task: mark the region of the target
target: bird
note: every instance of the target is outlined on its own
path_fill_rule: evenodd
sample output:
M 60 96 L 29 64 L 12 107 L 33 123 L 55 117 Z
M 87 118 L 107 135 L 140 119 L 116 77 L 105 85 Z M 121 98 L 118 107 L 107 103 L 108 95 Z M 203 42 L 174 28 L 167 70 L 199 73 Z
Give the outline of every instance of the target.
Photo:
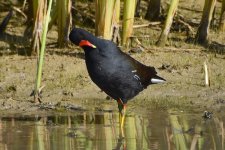
M 157 73 L 154 67 L 145 65 L 136 60 L 126 53 L 121 50 L 114 42 L 105 39 L 99 38 L 95 36 L 89 32 L 81 28 L 74 27 L 69 34 L 69 38 L 72 43 L 76 45 L 81 47 L 84 51 L 85 55 L 85 59 L 87 70 L 92 81 L 103 91 L 112 98 L 117 101 L 118 105 L 120 122 L 120 127 L 123 128 L 127 106 L 127 102 L 133 98 L 150 85 L 153 84 L 162 83 L 166 81 L 165 79 L 157 75 Z

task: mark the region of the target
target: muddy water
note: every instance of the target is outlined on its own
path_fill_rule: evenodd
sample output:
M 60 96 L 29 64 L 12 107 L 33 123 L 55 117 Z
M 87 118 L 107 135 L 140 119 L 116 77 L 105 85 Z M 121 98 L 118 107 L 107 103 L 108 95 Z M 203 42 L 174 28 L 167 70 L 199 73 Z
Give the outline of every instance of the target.
M 100 150 L 124 149 L 128 150 L 169 149 L 173 150 L 174 149 L 224 149 L 224 127 L 223 123 L 225 120 L 225 116 L 217 116 L 214 113 L 211 119 L 202 119 L 202 112 L 198 112 L 166 111 L 151 111 L 144 114 L 127 114 L 124 131 L 125 137 L 121 137 L 121 132 L 118 121 L 118 113 L 113 111 L 96 111 L 76 111 L 78 112 L 56 113 L 48 113 L 45 115 L 20 115 L 2 116 L 0 120 L 0 149 L 3 150 L 19 149 L 28 150 L 39 150 L 50 149 L 71 150 L 75 149 Z

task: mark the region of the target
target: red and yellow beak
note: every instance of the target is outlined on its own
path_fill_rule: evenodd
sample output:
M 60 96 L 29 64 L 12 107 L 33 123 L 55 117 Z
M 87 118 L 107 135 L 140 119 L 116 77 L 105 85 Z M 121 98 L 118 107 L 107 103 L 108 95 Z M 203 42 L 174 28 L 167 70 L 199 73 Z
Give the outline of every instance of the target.
M 79 44 L 80 47 L 86 46 L 94 48 L 95 48 L 97 47 L 89 42 L 90 41 L 85 40 L 81 40 Z

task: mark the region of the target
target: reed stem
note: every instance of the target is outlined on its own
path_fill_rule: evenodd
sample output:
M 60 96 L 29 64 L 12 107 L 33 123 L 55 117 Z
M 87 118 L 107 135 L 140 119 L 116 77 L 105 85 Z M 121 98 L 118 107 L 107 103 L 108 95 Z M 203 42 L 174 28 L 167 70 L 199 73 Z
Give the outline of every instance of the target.
M 49 21 L 51 8 L 52 4 L 52 0 L 49 0 L 48 8 L 45 22 L 44 23 L 44 28 L 41 40 L 41 47 L 38 63 L 37 71 L 36 82 L 34 94 L 34 99 L 36 103 L 40 90 L 39 92 L 39 90 L 41 82 L 42 74 L 42 70 L 44 58 L 44 54 L 46 45 L 46 38 L 48 29 L 48 25 Z

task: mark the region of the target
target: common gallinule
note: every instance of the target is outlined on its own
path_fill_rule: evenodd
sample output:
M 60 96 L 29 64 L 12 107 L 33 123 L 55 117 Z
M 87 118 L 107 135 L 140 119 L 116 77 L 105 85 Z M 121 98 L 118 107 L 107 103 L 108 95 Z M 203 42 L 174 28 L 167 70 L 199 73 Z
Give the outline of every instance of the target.
M 79 28 L 74 28 L 70 33 L 69 37 L 72 43 L 78 45 L 84 49 L 85 55 L 85 59 L 88 72 L 93 82 L 102 90 L 111 97 L 117 101 L 120 115 L 120 124 L 123 129 L 125 116 L 127 102 L 151 84 L 162 83 L 166 80 L 158 76 L 156 71 L 154 67 L 144 65 L 133 58 L 119 49 L 116 44 L 111 41 L 99 38 L 84 30 Z

